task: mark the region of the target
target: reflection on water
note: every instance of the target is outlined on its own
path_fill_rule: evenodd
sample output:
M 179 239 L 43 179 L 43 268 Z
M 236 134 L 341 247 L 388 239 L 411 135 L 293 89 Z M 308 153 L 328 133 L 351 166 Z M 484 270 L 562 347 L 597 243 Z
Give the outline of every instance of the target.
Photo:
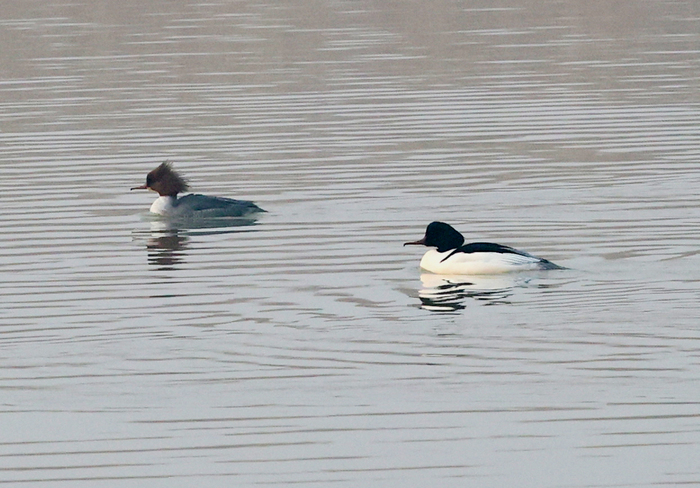
M 452 276 L 427 273 L 422 273 L 420 277 L 422 284 L 419 294 L 421 308 L 435 312 L 452 312 L 461 310 L 467 307 L 469 300 L 485 305 L 511 304 L 510 298 L 517 288 L 550 289 L 557 286 L 562 286 L 543 282 L 549 274 L 541 272 L 534 275 L 527 273 L 516 273 L 493 275 L 456 275 Z
M 507 274 L 495 276 L 486 275 L 466 276 L 452 276 L 423 273 L 420 277 L 423 286 L 419 293 L 422 309 L 441 312 L 461 310 L 466 307 L 465 300 L 471 299 L 491 305 L 508 303 L 507 298 L 512 294 L 515 287 L 526 286 L 533 279 L 515 274 Z
M 699 483 L 697 382 L 700 214 L 698 208 L 700 3 L 679 0 L 602 2 L 513 0 L 498 2 L 261 1 L 89 2 L 6 0 L 0 20 L 0 176 L 0 389 L 3 395 L 2 483 L 23 486 L 332 486 L 548 487 L 677 486 Z M 493 241 L 535 251 L 572 270 L 555 274 L 465 278 L 420 275 L 414 255 L 400 247 L 432 220 L 455 222 L 471 241 Z M 154 160 L 175 159 L 197 192 L 253 200 L 268 211 L 258 222 L 171 223 L 139 219 L 154 199 L 125 192 Z
M 188 235 L 184 235 L 178 230 L 153 231 L 147 242 L 148 260 L 149 264 L 160 270 L 171 269 L 176 266 L 185 262 L 185 251 L 187 243 L 190 239 Z
M 148 253 L 148 263 L 159 270 L 170 270 L 179 265 L 186 263 L 187 249 L 189 241 L 193 238 L 229 234 L 240 232 L 240 227 L 248 227 L 253 225 L 257 222 L 257 218 L 229 218 L 191 219 L 187 220 L 166 218 L 149 214 L 143 218 L 150 222 L 150 231 L 134 231 L 135 240 L 145 240 Z

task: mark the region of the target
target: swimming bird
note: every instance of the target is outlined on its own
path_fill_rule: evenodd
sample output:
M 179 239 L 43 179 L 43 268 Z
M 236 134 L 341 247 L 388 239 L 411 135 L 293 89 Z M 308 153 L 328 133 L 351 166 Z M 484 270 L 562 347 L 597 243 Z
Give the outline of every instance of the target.
M 178 194 L 188 190 L 189 186 L 185 179 L 173 169 L 169 162 L 165 162 L 147 174 L 145 184 L 131 189 L 146 189 L 156 191 L 159 195 L 150 208 L 150 212 L 170 218 L 183 219 L 210 219 L 247 217 L 254 213 L 265 211 L 250 201 L 219 197 L 207 196 L 199 194 L 189 194 L 178 198 Z
M 483 242 L 478 242 L 464 245 L 464 237 L 450 225 L 442 222 L 433 222 L 427 226 L 425 236 L 420 240 L 403 244 L 405 245 L 422 245 L 438 248 L 427 251 L 420 261 L 420 268 L 438 274 L 493 274 L 525 270 L 547 270 L 563 268 L 545 259 L 534 256 L 526 252 L 498 244 Z

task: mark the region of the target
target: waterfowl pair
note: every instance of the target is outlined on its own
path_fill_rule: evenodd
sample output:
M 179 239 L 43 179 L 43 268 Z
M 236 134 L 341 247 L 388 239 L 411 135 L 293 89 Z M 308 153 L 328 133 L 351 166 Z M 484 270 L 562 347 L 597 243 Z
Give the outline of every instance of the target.
M 494 274 L 514 271 L 564 269 L 547 260 L 516 249 L 498 244 L 481 242 L 464 245 L 464 237 L 450 225 L 442 222 L 433 222 L 427 226 L 425 236 L 420 240 L 403 245 L 421 245 L 437 248 L 427 251 L 421 260 L 420 267 L 435 274 Z M 150 212 L 170 218 L 199 219 L 211 219 L 231 217 L 245 217 L 252 214 L 265 211 L 250 201 L 191 194 L 178 198 L 178 194 L 187 191 L 189 187 L 186 181 L 168 162 L 164 162 L 154 170 L 148 173 L 145 184 L 131 189 L 147 189 L 157 192 L 159 196 L 150 207 Z

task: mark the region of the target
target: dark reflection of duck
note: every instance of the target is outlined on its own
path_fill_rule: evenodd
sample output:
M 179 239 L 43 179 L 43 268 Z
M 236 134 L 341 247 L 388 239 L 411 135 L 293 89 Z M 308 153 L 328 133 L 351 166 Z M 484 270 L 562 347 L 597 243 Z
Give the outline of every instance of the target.
M 187 191 L 189 187 L 186 181 L 180 174 L 176 172 L 168 162 L 164 162 L 154 170 L 148 173 L 145 184 L 131 189 L 147 189 L 157 192 L 159 196 L 150 207 L 150 212 L 172 221 L 190 224 L 220 220 L 224 221 L 241 218 L 252 219 L 255 213 L 266 212 L 251 201 L 209 196 L 197 194 L 191 194 L 178 198 L 178 194 Z
M 469 298 L 491 305 L 501 303 L 508 303 L 507 298 L 511 296 L 515 287 L 526 285 L 529 279 L 511 275 L 499 275 L 495 276 L 483 275 L 472 276 L 460 275 L 439 275 L 426 273 L 421 275 L 422 289 L 418 292 L 421 303 L 421 308 L 432 311 L 445 312 L 461 310 L 466 308 L 465 300 Z
M 185 251 L 189 240 L 189 236 L 176 229 L 174 230 L 165 230 L 161 232 L 153 232 L 146 245 L 148 256 L 148 263 L 160 270 L 165 270 L 172 269 L 185 262 Z
M 149 264 L 160 270 L 173 269 L 186 262 L 187 248 L 189 243 L 193 237 L 241 232 L 239 227 L 255 225 L 255 219 L 236 219 L 225 222 L 200 222 L 201 226 L 191 225 L 186 228 L 182 228 L 169 221 L 152 220 L 150 231 L 140 231 L 134 233 L 135 238 L 139 240 L 145 238 Z

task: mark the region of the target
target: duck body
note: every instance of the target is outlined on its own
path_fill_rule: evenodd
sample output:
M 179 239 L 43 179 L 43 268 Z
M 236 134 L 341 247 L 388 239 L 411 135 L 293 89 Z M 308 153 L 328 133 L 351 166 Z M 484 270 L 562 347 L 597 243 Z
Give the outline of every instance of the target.
M 438 248 L 428 250 L 421 259 L 420 266 L 424 270 L 438 274 L 476 275 L 489 274 L 497 274 L 517 271 L 563 269 L 563 268 L 549 261 L 511 247 L 493 243 L 479 242 L 463 245 L 464 239 L 460 233 L 447 224 L 440 222 L 433 222 L 427 227 L 425 237 L 421 240 L 404 244 L 407 245 L 422 245 Z
M 173 218 L 200 218 L 205 219 L 228 218 L 245 217 L 257 212 L 265 212 L 251 201 L 233 199 L 221 197 L 215 197 L 198 194 L 189 194 L 182 197 L 170 196 L 159 196 L 150 207 L 150 212 L 161 216 Z
M 440 252 L 435 249 L 428 250 L 421 259 L 420 268 L 438 274 L 498 274 L 516 271 L 531 270 L 560 269 L 557 265 L 549 261 L 509 247 L 491 243 L 472 243 L 450 251 Z
M 148 189 L 156 192 L 160 195 L 153 203 L 150 208 L 151 213 L 171 219 L 184 220 L 199 220 L 248 217 L 252 214 L 265 211 L 251 201 L 195 194 L 189 194 L 178 198 L 178 194 L 188 190 L 189 186 L 185 180 L 172 167 L 169 163 L 165 162 L 148 174 L 144 185 L 136 187 L 131 189 Z

